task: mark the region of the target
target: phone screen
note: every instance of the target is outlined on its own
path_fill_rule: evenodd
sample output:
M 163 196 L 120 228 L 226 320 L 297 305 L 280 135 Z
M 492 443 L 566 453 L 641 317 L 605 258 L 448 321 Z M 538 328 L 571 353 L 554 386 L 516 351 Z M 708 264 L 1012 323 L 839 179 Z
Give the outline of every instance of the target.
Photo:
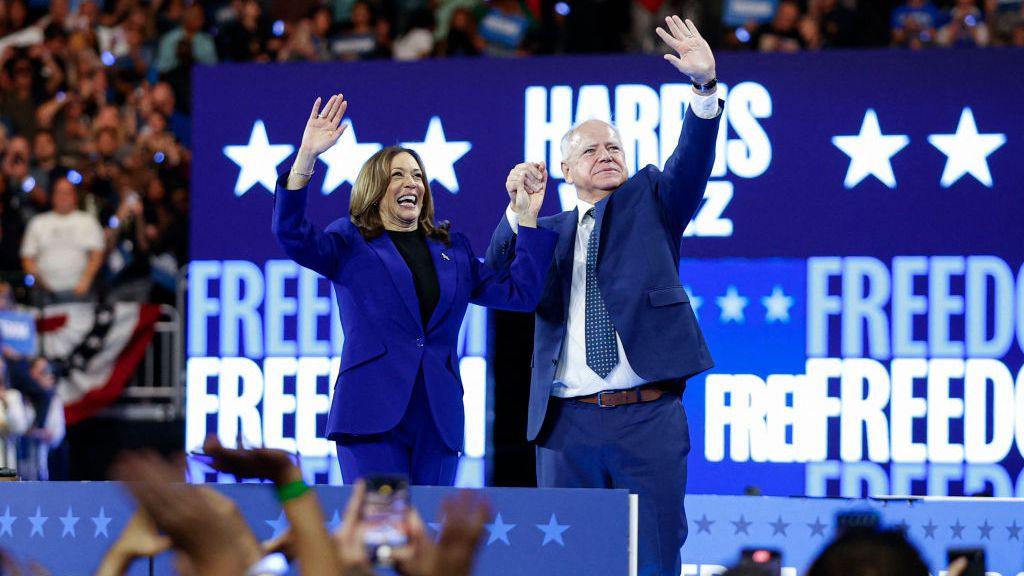
M 410 496 L 408 479 L 401 476 L 374 476 L 366 478 L 367 490 L 362 512 L 363 523 L 366 528 L 364 542 L 371 558 L 378 565 L 389 565 L 393 563 L 392 555 L 394 550 L 407 544 L 407 537 L 405 525 L 405 518 L 410 505 Z
M 960 557 L 965 557 L 968 561 L 968 565 L 962 576 L 986 576 L 986 566 L 985 553 L 984 549 L 977 548 L 949 549 L 947 552 L 948 561 L 947 566 Z
M 759 575 L 770 576 L 780 576 L 782 567 L 781 560 L 781 552 L 776 549 L 754 548 L 744 548 L 741 552 L 741 565 L 751 569 Z

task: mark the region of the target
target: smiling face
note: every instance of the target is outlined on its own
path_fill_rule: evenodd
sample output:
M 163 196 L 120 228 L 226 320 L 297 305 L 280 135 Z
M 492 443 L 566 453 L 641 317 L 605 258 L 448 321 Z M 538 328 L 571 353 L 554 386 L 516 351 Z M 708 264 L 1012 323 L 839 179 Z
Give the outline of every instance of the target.
M 589 203 L 595 203 L 607 196 L 627 180 L 627 172 L 624 152 L 618 135 L 610 125 L 598 120 L 589 120 L 577 127 L 569 136 L 562 164 L 562 169 L 566 182 L 574 185 L 579 198 Z
M 412 155 L 406 152 L 402 152 L 391 158 L 387 188 L 379 203 L 381 221 L 387 230 L 415 230 L 423 207 L 425 191 L 423 169 Z

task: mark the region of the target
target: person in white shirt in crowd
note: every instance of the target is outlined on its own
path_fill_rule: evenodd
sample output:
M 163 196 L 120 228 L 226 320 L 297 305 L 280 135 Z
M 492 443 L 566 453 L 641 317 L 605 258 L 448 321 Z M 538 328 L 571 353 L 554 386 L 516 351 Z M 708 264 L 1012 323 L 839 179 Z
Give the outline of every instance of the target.
M 103 263 L 105 246 L 103 232 L 96 218 L 78 208 L 78 196 L 74 185 L 66 178 L 60 178 L 54 181 L 51 200 L 53 210 L 38 215 L 29 220 L 21 250 L 22 263 L 25 273 L 34 277 L 37 286 L 50 294 L 51 301 L 62 302 L 87 299 L 91 291 L 95 277 Z

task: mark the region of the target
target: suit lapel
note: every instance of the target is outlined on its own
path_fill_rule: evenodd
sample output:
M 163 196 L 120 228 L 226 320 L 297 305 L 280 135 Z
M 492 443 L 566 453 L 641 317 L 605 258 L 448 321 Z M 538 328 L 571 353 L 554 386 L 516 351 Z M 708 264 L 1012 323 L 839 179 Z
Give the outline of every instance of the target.
M 559 239 L 556 247 L 555 260 L 560 279 L 560 285 L 562 293 L 563 311 L 567 318 L 574 260 L 574 249 L 578 224 L 578 216 L 577 209 L 564 213 L 558 229 Z
M 439 301 L 432 314 L 427 327 L 427 332 L 431 329 L 444 317 L 451 305 L 457 288 L 457 281 L 458 277 L 455 256 L 453 250 L 439 241 L 428 239 L 428 243 L 439 285 Z
M 389 274 L 404 304 L 417 325 L 421 324 L 418 298 L 416 294 L 411 272 L 387 233 L 387 231 L 367 243 L 377 253 Z

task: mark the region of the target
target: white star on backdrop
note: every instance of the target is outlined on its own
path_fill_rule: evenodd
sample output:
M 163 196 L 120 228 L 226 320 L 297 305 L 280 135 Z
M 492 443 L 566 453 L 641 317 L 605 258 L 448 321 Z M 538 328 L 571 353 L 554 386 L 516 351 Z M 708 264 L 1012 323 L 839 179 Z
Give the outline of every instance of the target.
M 740 296 L 735 286 L 731 285 L 727 288 L 726 295 L 716 298 L 716 302 L 721 309 L 720 321 L 725 323 L 732 321 L 739 323 L 743 323 L 745 319 L 743 311 L 748 302 L 748 298 Z
M 696 317 L 699 308 L 702 306 L 703 298 L 695 296 L 692 291 L 691 287 L 689 285 L 685 285 L 684 288 L 690 302 L 691 307 Z
M 1001 133 L 993 133 L 979 134 L 971 108 L 966 106 L 962 111 L 955 134 L 935 134 L 928 136 L 928 141 L 948 157 L 939 183 L 944 187 L 949 187 L 966 174 L 970 174 L 981 183 L 988 187 L 994 186 L 986 158 L 1006 142 L 1006 135 Z
M 291 144 L 281 144 L 273 145 L 269 143 L 265 125 L 262 120 L 256 120 L 247 145 L 228 145 L 223 148 L 223 153 L 240 167 L 239 175 L 235 185 L 234 192 L 236 196 L 243 196 L 254 184 L 262 184 L 270 193 L 274 191 L 277 178 L 277 166 L 291 154 L 294 148 Z
M 473 147 L 469 141 L 447 141 L 445 135 L 441 120 L 437 115 L 430 120 L 425 138 L 422 142 L 403 142 L 401 146 L 414 150 L 422 158 L 426 171 L 430 176 L 431 182 L 436 181 L 453 194 L 458 193 L 459 185 L 453 165 Z
M 381 143 L 358 143 L 354 128 L 350 121 L 349 126 L 334 145 L 322 154 L 319 159 L 328 166 L 322 186 L 322 193 L 327 196 L 343 183 L 347 182 L 354 185 L 360 169 L 365 162 L 371 156 L 382 148 Z
M 777 321 L 788 323 L 790 320 L 789 309 L 793 304 L 793 298 L 784 294 L 781 286 L 777 285 L 773 287 L 771 295 L 766 297 L 762 297 L 761 301 L 766 310 L 765 320 L 769 323 Z
M 890 159 L 910 142 L 907 135 L 882 135 L 875 110 L 869 108 L 865 115 L 858 135 L 833 136 L 832 143 L 851 158 L 844 184 L 847 189 L 851 189 L 869 176 L 874 176 L 891 189 L 897 186 Z

